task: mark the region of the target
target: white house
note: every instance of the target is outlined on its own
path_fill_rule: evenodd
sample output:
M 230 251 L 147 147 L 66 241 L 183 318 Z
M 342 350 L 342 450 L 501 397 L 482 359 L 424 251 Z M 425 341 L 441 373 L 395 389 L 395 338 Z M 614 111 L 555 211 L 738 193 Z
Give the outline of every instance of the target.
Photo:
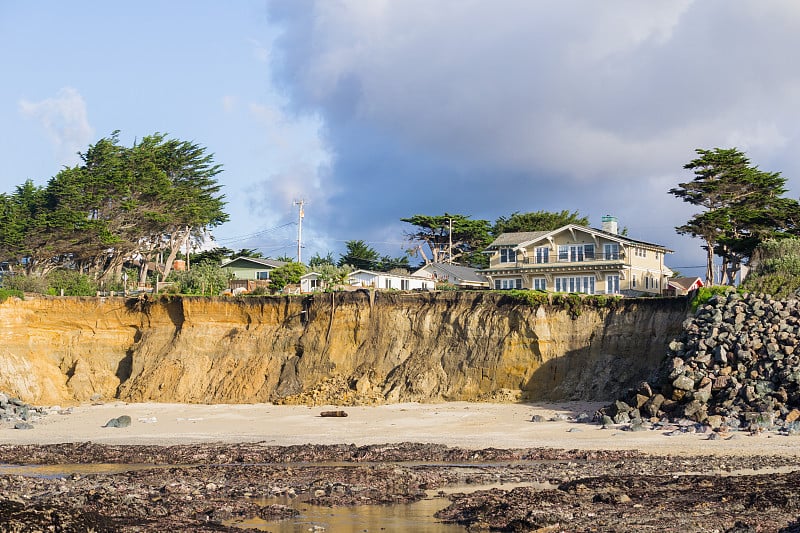
M 375 272 L 361 269 L 349 273 L 345 286 L 336 286 L 340 289 L 351 290 L 359 288 L 389 289 L 404 290 L 435 290 L 435 280 L 420 276 L 382 272 Z M 327 287 L 320 274 L 316 272 L 310 272 L 300 277 L 300 291 L 305 293 L 323 290 Z
M 441 283 L 442 282 L 448 283 L 457 287 L 466 289 L 473 288 L 489 288 L 489 283 L 485 276 L 479 273 L 477 269 L 458 265 L 443 263 L 429 263 L 413 273 L 414 276 L 425 277 Z

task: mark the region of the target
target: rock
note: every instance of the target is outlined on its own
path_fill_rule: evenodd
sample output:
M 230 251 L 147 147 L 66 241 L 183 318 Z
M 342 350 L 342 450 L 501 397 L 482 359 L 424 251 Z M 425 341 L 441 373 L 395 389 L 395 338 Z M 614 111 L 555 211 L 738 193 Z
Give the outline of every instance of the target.
M 18 422 L 14 424 L 14 429 L 22 430 L 26 430 L 33 429 L 34 426 L 29 423 L 25 422 Z
M 127 415 L 123 415 L 116 418 L 111 419 L 102 427 L 115 428 L 123 428 L 131 426 L 131 417 Z
M 544 416 L 540 415 L 536 414 L 538 415 L 533 415 L 531 419 L 531 422 L 541 423 L 546 421 L 546 419 Z
M 788 423 L 794 422 L 800 419 L 800 409 L 795 408 L 785 415 L 784 420 Z
M 684 391 L 691 391 L 694 387 L 694 380 L 686 375 L 680 375 L 672 382 L 672 386 L 676 389 Z

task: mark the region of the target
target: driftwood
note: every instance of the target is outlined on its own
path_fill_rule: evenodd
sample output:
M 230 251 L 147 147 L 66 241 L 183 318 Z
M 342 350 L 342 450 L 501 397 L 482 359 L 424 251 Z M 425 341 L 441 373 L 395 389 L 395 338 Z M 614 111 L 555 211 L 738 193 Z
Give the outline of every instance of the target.
M 346 417 L 348 416 L 347 412 L 339 410 L 337 411 L 324 411 L 320 413 L 321 418 L 322 417 Z

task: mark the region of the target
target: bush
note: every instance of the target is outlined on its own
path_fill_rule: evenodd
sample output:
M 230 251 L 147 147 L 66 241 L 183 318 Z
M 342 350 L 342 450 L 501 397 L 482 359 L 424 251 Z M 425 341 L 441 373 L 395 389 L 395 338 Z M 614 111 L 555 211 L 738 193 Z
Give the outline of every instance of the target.
M 48 287 L 47 281 L 43 277 L 37 276 L 28 276 L 24 274 L 19 274 L 9 275 L 7 272 L 3 277 L 2 288 L 13 291 L 37 293 L 46 294 Z
M 203 261 L 193 266 L 187 271 L 172 271 L 169 276 L 168 280 L 176 283 L 171 289 L 176 293 L 195 295 L 214 295 L 218 294 L 228 286 L 229 274 L 226 270 L 221 268 L 217 263 L 210 261 Z
M 726 285 L 721 286 L 707 286 L 699 288 L 696 292 L 691 302 L 691 309 L 694 313 L 698 308 L 706 303 L 714 296 L 722 294 L 727 294 L 730 292 L 737 292 L 736 288 Z M 743 289 L 739 289 L 738 292 L 743 292 Z
M 99 289 L 97 283 L 89 276 L 73 270 L 56 270 L 49 273 L 45 278 L 47 285 L 46 294 L 53 295 L 60 295 L 62 290 L 65 296 L 94 296 Z
M 13 297 L 17 297 L 24 300 L 24 293 L 21 291 L 13 289 L 0 289 L 0 303 L 5 302 L 8 298 Z
M 752 261 L 753 269 L 742 284 L 743 288 L 751 292 L 767 293 L 779 298 L 791 296 L 800 288 L 800 238 L 786 238 L 784 239 L 763 241 L 755 250 Z

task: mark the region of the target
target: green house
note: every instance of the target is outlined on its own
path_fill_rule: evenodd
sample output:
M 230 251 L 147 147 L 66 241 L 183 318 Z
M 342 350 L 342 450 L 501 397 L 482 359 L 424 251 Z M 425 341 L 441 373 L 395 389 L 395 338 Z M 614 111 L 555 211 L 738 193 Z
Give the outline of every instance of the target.
M 270 271 L 287 263 L 285 262 L 271 259 L 247 257 L 238 257 L 222 263 L 221 267 L 230 272 L 235 280 L 255 280 L 268 281 Z

